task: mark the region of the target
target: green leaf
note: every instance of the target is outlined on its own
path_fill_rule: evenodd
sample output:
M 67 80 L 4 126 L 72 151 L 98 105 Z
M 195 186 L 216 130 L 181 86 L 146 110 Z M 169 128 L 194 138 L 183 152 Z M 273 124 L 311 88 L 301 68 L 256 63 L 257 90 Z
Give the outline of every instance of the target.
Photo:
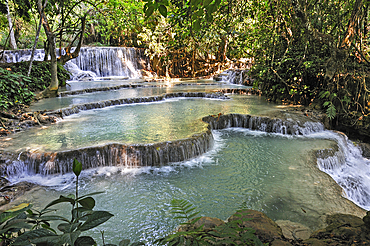
M 203 2 L 203 6 L 206 7 L 214 0 L 204 0 Z
M 66 233 L 62 235 L 61 236 L 60 241 L 64 243 L 68 243 L 70 245 L 74 245 L 75 242 L 81 233 L 81 231 L 76 231 L 74 232 Z
M 151 16 L 153 13 L 155 8 L 152 4 L 152 6 L 149 6 L 147 10 L 146 9 L 145 14 L 147 18 Z
M 77 238 L 74 244 L 74 246 L 91 246 L 96 245 L 96 243 L 92 237 L 88 236 L 82 236 Z
M 49 221 L 60 220 L 67 222 L 69 222 L 69 220 L 61 216 L 56 215 L 53 215 L 49 216 L 41 216 L 37 218 L 37 219 L 45 221 Z
M 336 110 L 335 106 L 331 103 L 328 108 L 326 112 L 326 113 L 328 117 L 328 118 L 332 120 L 336 115 Z
M 193 28 L 195 31 L 199 31 L 201 28 L 200 23 L 200 19 L 198 19 L 194 22 L 193 27 Z
M 42 228 L 39 229 L 31 231 L 27 231 L 23 234 L 17 237 L 12 245 L 28 245 L 35 240 L 40 240 L 43 238 L 45 239 L 49 237 L 58 237 L 57 235 L 50 231 L 46 229 Z
M 111 218 L 114 215 L 106 211 L 95 211 L 90 215 L 88 215 L 88 218 L 85 223 L 81 225 L 78 229 L 82 231 L 85 231 L 95 227 L 105 222 Z
M 88 209 L 81 207 L 79 207 L 72 210 L 72 217 L 73 219 L 77 219 L 82 221 L 86 221 L 87 219 L 87 215 L 91 214 L 95 211 L 90 210 L 92 209 Z
M 101 194 L 105 193 L 105 191 L 101 191 L 99 192 L 95 192 L 87 194 L 83 196 L 79 197 L 79 201 L 80 200 L 85 197 L 91 196 L 99 194 Z
M 59 199 L 54 200 L 47 205 L 44 209 L 44 210 L 47 209 L 47 208 L 57 204 L 62 203 L 68 202 L 72 204 L 74 206 L 75 204 L 75 200 L 71 198 L 63 196 L 62 194 Z
M 162 5 L 160 5 L 158 9 L 160 13 L 163 17 L 167 17 L 167 10 L 166 6 Z
M 93 209 L 95 206 L 95 200 L 91 197 L 87 197 L 85 198 L 84 198 L 80 200 L 78 200 L 78 203 L 84 208 L 89 209 Z
M 13 218 L 22 213 L 26 211 L 30 208 L 32 207 L 32 205 L 27 203 L 23 203 L 19 205 L 0 214 L 0 224 L 4 223 L 6 221 L 11 218 Z
M 73 161 L 73 170 L 74 174 L 78 177 L 80 174 L 82 170 L 82 166 L 81 162 L 80 162 L 75 158 Z

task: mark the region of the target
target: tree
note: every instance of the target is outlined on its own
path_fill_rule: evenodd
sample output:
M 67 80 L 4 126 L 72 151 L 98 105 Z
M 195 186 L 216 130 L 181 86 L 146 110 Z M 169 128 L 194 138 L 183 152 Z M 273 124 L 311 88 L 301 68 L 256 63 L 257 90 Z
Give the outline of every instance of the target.
M 77 57 L 83 42 L 83 36 L 85 31 L 86 17 L 89 14 L 90 10 L 81 5 L 81 1 L 72 1 L 58 0 L 45 4 L 46 8 L 43 7 L 42 0 L 37 0 L 37 7 L 44 30 L 47 37 L 48 49 L 46 53 L 50 53 L 50 62 L 51 64 L 50 69 L 52 77 L 50 85 L 43 93 L 45 97 L 56 95 L 59 85 L 57 75 L 57 64 L 59 61 L 62 65 L 69 60 Z M 70 42 L 64 50 L 66 54 L 62 54 L 62 49 L 66 39 Z M 73 52 L 72 47 L 78 38 L 77 46 Z M 59 57 L 57 54 L 57 44 L 59 40 Z M 53 19 L 53 23 L 49 22 Z
M 14 34 L 13 24 L 12 22 L 11 15 L 10 11 L 9 4 L 8 0 L 5 0 L 5 2 L 7 10 L 7 18 L 9 25 L 10 45 L 11 49 L 17 49 L 17 46 Z

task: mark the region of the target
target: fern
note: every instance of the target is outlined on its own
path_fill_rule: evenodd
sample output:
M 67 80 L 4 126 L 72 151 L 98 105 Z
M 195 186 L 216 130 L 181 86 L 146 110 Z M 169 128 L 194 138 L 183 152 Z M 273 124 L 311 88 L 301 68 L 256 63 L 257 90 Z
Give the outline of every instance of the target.
M 186 219 L 186 222 L 181 223 L 181 225 L 188 225 L 187 231 L 171 233 L 163 238 L 158 239 L 153 243 L 161 245 L 177 246 L 188 245 L 194 246 L 201 245 L 254 245 L 261 246 L 265 245 L 255 236 L 255 230 L 243 227 L 243 222 L 250 220 L 250 218 L 242 218 L 242 213 L 237 213 L 234 215 L 241 218 L 216 227 L 212 231 L 206 232 L 203 229 L 203 225 L 197 228 L 193 226 L 201 217 L 196 217 L 200 212 L 194 212 L 196 208 L 188 201 L 175 199 L 171 201 L 171 213 L 176 214 L 176 219 Z
M 328 105 L 328 107 L 326 113 L 329 119 L 332 120 L 336 115 L 336 109 L 333 103 L 331 101 Z
M 190 223 L 189 221 L 199 214 L 199 211 L 195 212 L 193 211 L 197 208 L 195 207 L 193 207 L 193 205 L 187 201 L 182 199 L 173 199 L 171 202 L 171 213 L 179 215 L 174 218 L 177 219 L 186 219 L 187 221 L 181 224 L 185 225 L 188 224 L 193 224 L 198 220 L 201 218 L 199 217 L 197 217 L 195 221 L 195 222 L 193 222 L 194 220 Z

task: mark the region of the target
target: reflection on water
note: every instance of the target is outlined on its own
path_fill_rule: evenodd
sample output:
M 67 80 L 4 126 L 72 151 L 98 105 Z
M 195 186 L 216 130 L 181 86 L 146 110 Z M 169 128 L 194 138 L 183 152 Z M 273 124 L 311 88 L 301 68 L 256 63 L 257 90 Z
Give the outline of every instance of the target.
M 208 126 L 200 119 L 205 116 L 212 115 L 234 113 L 260 115 L 270 111 L 277 110 L 277 106 L 266 102 L 258 96 L 249 96 L 233 95 L 230 100 L 201 99 L 197 98 L 179 99 L 181 98 L 168 99 L 162 102 L 139 104 L 132 104 L 85 111 L 66 117 L 60 122 L 49 126 L 43 129 L 31 129 L 25 132 L 13 135 L 13 140 L 7 142 L 6 150 L 15 149 L 19 151 L 26 149 L 48 151 L 52 151 L 78 148 L 97 145 L 110 142 L 116 142 L 128 144 L 137 143 L 149 143 L 169 141 L 186 138 L 191 136 L 195 133 L 202 132 Z
M 259 132 L 236 128 L 214 132 L 216 141 L 215 148 L 204 156 L 190 161 L 174 164 L 168 167 L 131 169 L 105 168 L 83 171 L 81 194 L 96 191 L 106 191 L 106 194 L 97 196 L 97 208 L 110 211 L 115 215 L 111 220 L 94 230 L 94 238 L 100 238 L 100 230 L 105 230 L 106 241 L 117 244 L 120 238 L 149 241 L 172 230 L 178 223 L 169 212 L 169 203 L 174 198 L 188 200 L 196 206 L 202 215 L 226 219 L 238 209 L 243 208 L 255 209 L 265 213 L 274 220 L 282 219 L 301 223 L 315 230 L 322 225 L 322 216 L 327 213 L 342 212 L 358 213 L 355 205 L 341 196 L 341 190 L 330 177 L 316 168 L 316 159 L 314 150 L 332 147 L 336 143 L 330 140 L 302 137 L 284 136 Z M 64 194 L 73 193 L 72 174 L 63 176 L 49 177 L 48 185 L 58 190 L 35 191 L 30 198 L 38 206 L 48 203 L 52 196 L 57 197 L 60 193 Z M 57 179 L 53 185 L 53 178 Z M 68 217 L 68 210 L 64 211 Z
M 93 235 L 95 239 L 101 238 L 100 230 L 104 230 L 107 243 L 118 243 L 122 238 L 149 241 L 172 230 L 179 222 L 174 220 L 169 208 L 170 201 L 174 198 L 185 199 L 197 206 L 202 215 L 211 216 L 225 219 L 241 208 L 250 208 L 264 212 L 274 220 L 288 220 L 301 223 L 315 230 L 322 226 L 324 215 L 336 212 L 362 216 L 364 211 L 342 196 L 342 190 L 330 177 L 317 168 L 316 150 L 337 147 L 339 141 L 327 132 L 305 136 L 284 136 L 236 128 L 213 132 L 216 142 L 213 150 L 202 156 L 193 160 L 164 167 L 122 169 L 115 167 L 109 167 L 82 171 L 81 194 L 106 190 L 106 194 L 97 196 L 97 209 L 108 210 L 115 215 L 111 220 L 95 229 Z M 86 111 L 67 117 L 62 121 L 42 129 L 31 129 L 23 133 L 13 135 L 11 139 L 2 142 L 3 148 L 21 151 L 27 148 L 43 150 L 61 150 L 101 144 L 108 142 L 135 143 L 150 143 L 184 138 L 203 130 L 206 125 L 199 119 L 208 115 L 235 113 L 257 115 L 266 115 L 273 111 L 280 111 L 285 107 L 267 103 L 259 97 L 233 95 L 231 100 L 191 99 L 172 99 L 157 103 L 123 105 Z M 199 86 L 157 87 L 100 92 L 40 101 L 31 107 L 32 110 L 55 109 L 68 106 L 72 104 L 114 99 L 158 95 L 165 93 L 183 91 L 210 91 L 224 86 L 201 85 Z M 12 182 L 27 180 L 48 187 L 37 189 L 20 199 L 31 202 L 39 209 L 61 194 L 74 193 L 73 174 L 51 176 L 29 175 L 25 172 L 23 176 L 9 177 Z M 62 207 L 65 216 L 69 216 L 68 208 Z M 335 174 L 342 175 L 340 171 L 336 170 Z M 86 83 L 78 86 L 92 86 Z

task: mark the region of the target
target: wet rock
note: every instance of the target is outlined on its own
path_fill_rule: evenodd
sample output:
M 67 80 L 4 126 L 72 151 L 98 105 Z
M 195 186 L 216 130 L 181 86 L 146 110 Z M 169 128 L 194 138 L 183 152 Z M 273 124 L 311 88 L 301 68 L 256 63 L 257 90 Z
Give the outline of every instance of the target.
M 207 232 L 210 231 L 216 227 L 226 223 L 222 220 L 217 218 L 207 217 L 201 217 L 198 221 L 191 225 L 181 225 L 178 229 L 179 232 L 188 231 L 196 229 L 202 226 L 203 226 L 203 231 Z M 196 219 L 194 219 L 190 221 L 194 221 Z
M 303 241 L 304 244 L 309 245 L 370 245 L 370 231 L 365 225 L 364 221 L 360 218 L 352 215 L 344 214 L 334 214 L 327 217 L 326 221 L 328 225 L 326 228 L 318 230 L 313 233 L 308 240 Z M 368 219 L 364 219 L 365 221 Z
M 370 144 L 368 143 L 361 143 L 357 145 L 361 148 L 362 152 L 362 155 L 366 158 L 370 159 Z
M 22 182 L 12 185 L 11 185 L 9 181 L 2 177 L 0 179 L 0 186 L 1 184 L 0 191 L 0 206 L 2 206 L 12 201 L 16 198 L 22 195 L 27 191 L 31 190 L 31 189 L 37 185 L 33 184 L 32 184 L 28 182 Z
M 370 229 L 370 211 L 367 211 L 367 212 L 366 216 L 363 217 L 363 221 L 365 226 L 369 231 Z
M 290 221 L 288 220 L 277 220 L 276 222 L 278 225 L 282 230 L 284 236 L 289 239 L 298 240 L 304 240 L 309 238 L 312 232 L 309 228 L 299 223 Z
M 271 245 L 269 246 L 291 246 L 292 244 L 286 241 L 280 240 L 281 239 L 277 239 L 275 240 L 269 244 Z
M 228 219 L 228 223 L 229 222 L 237 220 L 241 220 L 244 227 L 255 229 L 255 233 L 263 243 L 271 242 L 277 239 L 283 239 L 284 237 L 281 228 L 273 221 L 263 213 L 255 210 L 246 209 L 237 212 Z

